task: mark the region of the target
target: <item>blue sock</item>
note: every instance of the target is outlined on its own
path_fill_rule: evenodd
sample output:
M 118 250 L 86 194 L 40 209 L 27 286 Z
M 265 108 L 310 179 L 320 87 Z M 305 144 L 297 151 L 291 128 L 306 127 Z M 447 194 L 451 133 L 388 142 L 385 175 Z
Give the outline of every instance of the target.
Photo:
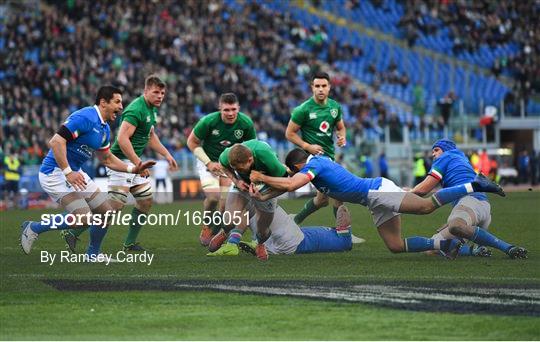
M 242 234 L 241 230 L 234 228 L 236 229 L 231 230 L 231 231 L 229 234 L 228 243 L 238 244 L 240 242 L 242 235 Z
M 404 239 L 405 245 L 405 251 L 408 252 L 420 252 L 424 251 L 433 250 L 434 248 L 434 240 L 423 237 L 421 237 L 415 236 L 417 237 L 412 237 Z
M 497 238 L 492 234 L 485 230 L 478 227 L 476 227 L 473 237 L 468 240 L 475 242 L 480 245 L 493 247 L 498 249 L 506 253 L 512 246 L 506 242 Z
M 442 206 L 448 203 L 450 203 L 470 193 L 474 192 L 471 183 L 455 186 L 442 189 L 438 191 L 432 195 L 432 199 L 438 206 Z
M 473 248 L 467 244 L 463 244 L 458 253 L 459 256 L 472 256 L 472 252 Z
M 89 242 L 88 248 L 86 252 L 86 254 L 90 256 L 93 255 L 98 255 L 100 252 L 102 242 L 108 230 L 108 229 L 101 226 L 92 225 L 89 230 L 90 241 Z
M 55 229 L 56 230 L 63 230 L 71 228 L 65 222 L 65 220 L 66 214 L 62 214 L 63 218 L 61 223 L 57 223 L 61 220 L 55 219 L 56 216 L 48 217 L 51 218 L 47 221 L 42 221 L 32 222 L 30 225 L 31 228 L 35 233 L 40 234 L 47 231 Z

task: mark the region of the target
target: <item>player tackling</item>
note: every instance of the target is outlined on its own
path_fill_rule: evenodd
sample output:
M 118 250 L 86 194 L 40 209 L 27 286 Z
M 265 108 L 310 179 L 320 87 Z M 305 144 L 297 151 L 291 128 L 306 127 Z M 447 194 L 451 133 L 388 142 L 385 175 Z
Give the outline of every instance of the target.
M 405 191 L 386 178 L 360 178 L 352 174 L 344 168 L 327 157 L 310 155 L 303 150 L 298 148 L 290 151 L 286 158 L 286 165 L 294 173 L 294 177 L 271 177 L 256 171 L 251 172 L 250 178 L 251 182 L 262 182 L 278 190 L 287 191 L 293 191 L 310 182 L 321 192 L 340 201 L 360 204 L 366 206 L 370 209 L 375 224 L 381 237 L 390 251 L 395 253 L 406 252 L 418 252 L 430 250 L 443 250 L 451 258 L 455 258 L 462 244 L 458 239 L 437 240 L 421 237 L 401 238 L 401 228 L 400 213 L 429 214 L 444 204 L 449 203 L 473 192 L 492 192 L 504 196 L 504 192 L 499 186 L 480 175 L 469 183 L 443 189 L 434 194 L 429 200 Z M 256 192 L 251 195 L 261 200 L 266 199 L 265 195 Z
M 527 258 L 527 250 L 522 247 L 512 245 L 496 237 L 487 230 L 491 222 L 491 208 L 488 198 L 483 192 L 469 194 L 452 203 L 453 208 L 448 218 L 446 227 L 436 234 L 433 239 L 449 239 L 456 238 L 467 239 L 481 246 L 487 246 L 496 248 L 507 254 L 512 259 Z M 469 161 L 463 152 L 459 150 L 453 141 L 446 139 L 440 139 L 432 146 L 433 165 L 426 178 L 413 189 L 412 193 L 422 196 L 431 192 L 438 184 L 445 188 L 473 181 L 476 175 Z M 468 245 L 464 245 L 462 249 L 467 249 L 469 255 L 473 254 Z M 467 251 L 463 250 L 459 253 L 467 255 Z

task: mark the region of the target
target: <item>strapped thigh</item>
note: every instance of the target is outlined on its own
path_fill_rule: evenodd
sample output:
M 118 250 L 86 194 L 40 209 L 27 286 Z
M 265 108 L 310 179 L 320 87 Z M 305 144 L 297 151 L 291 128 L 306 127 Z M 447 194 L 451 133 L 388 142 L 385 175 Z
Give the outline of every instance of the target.
M 98 191 L 94 198 L 89 201 L 88 202 L 88 206 L 93 210 L 94 210 L 99 207 L 108 200 L 108 194 L 100 191 Z
M 85 200 L 81 198 L 74 200 L 64 206 L 65 210 L 69 213 L 73 213 L 80 209 L 85 209 L 85 211 L 87 210 L 89 206 Z

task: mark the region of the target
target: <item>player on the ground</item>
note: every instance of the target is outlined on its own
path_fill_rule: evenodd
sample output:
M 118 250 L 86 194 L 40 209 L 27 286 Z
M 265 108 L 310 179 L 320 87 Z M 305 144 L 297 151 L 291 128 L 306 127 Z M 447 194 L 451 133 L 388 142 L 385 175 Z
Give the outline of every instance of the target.
M 352 249 L 351 228 L 351 217 L 345 205 L 339 207 L 336 217 L 336 227 L 331 227 L 317 226 L 299 227 L 289 215 L 278 205 L 274 214 L 273 220 L 270 226 L 271 234 L 269 239 L 264 243 L 269 254 L 299 254 L 348 251 Z M 241 241 L 238 248 L 253 255 L 256 255 L 256 251 L 252 243 Z M 256 225 L 254 212 L 250 209 L 250 225 Z
M 110 129 L 107 121 L 113 121 L 122 110 L 122 94 L 120 90 L 111 86 L 103 86 L 98 90 L 94 106 L 83 108 L 71 114 L 49 142 L 51 147 L 40 168 L 39 179 L 41 186 L 53 200 L 61 205 L 67 213 L 83 218 L 83 224 L 79 225 L 71 219 L 72 227 L 82 228 L 90 225 L 90 242 L 86 252 L 89 260 L 94 260 L 99 255 L 101 243 L 107 231 L 102 225 L 91 225 L 96 221 L 86 216 L 92 214 L 99 214 L 104 222 L 104 215 L 113 210 L 109 202 L 106 194 L 101 192 L 97 186 L 81 168 L 84 163 L 93 156 L 94 151 L 97 151 L 97 156 L 104 165 L 113 170 L 135 174 L 148 175 L 148 168 L 154 165 L 155 161 L 140 162 L 134 165 L 124 163 L 110 152 Z M 25 253 L 29 254 L 33 244 L 41 233 L 54 229 L 63 230 L 70 228 L 64 214 L 64 220 L 55 228 L 53 223 L 26 221 L 22 224 L 21 245 Z
M 286 191 L 293 191 L 310 182 L 320 191 L 343 202 L 357 203 L 366 206 L 370 209 L 374 222 L 381 237 L 390 251 L 395 253 L 406 252 L 418 252 L 430 250 L 441 250 L 447 253 L 449 258 L 454 258 L 462 244 L 458 239 L 437 240 L 421 237 L 401 238 L 401 226 L 400 213 L 429 214 L 444 204 L 449 203 L 462 197 L 471 192 L 494 192 L 504 197 L 504 192 L 499 186 L 480 175 L 469 183 L 440 190 L 428 199 L 422 198 L 415 194 L 405 191 L 386 178 L 360 178 L 354 175 L 327 157 L 309 155 L 303 150 L 297 148 L 288 153 L 286 160 L 286 166 L 294 173 L 294 177 L 286 178 L 271 177 L 255 171 L 251 172 L 250 181 L 255 182 L 263 182 L 274 189 Z M 255 192 L 253 196 L 264 201 L 268 196 Z
M 487 230 L 491 222 L 491 207 L 486 194 L 479 192 L 467 195 L 452 203 L 453 208 L 447 220 L 446 226 L 435 235 L 434 239 L 445 239 L 460 238 L 472 241 L 481 246 L 490 246 L 500 250 L 512 258 L 527 258 L 527 250 L 521 247 L 512 245 L 496 237 Z M 476 175 L 469 161 L 463 152 L 459 150 L 453 141 L 446 139 L 436 141 L 432 148 L 433 165 L 426 178 L 411 190 L 412 193 L 423 196 L 429 193 L 439 185 L 446 188 L 473 181 Z M 470 246 L 464 245 L 460 254 L 474 253 Z
M 165 158 L 169 164 L 171 170 L 176 170 L 178 166 L 171 154 L 162 144 L 154 129 L 159 108 L 163 101 L 166 90 L 166 84 L 156 75 L 151 75 L 146 78 L 143 95 L 139 96 L 128 105 L 122 115 L 122 121 L 115 141 L 111 148 L 112 154 L 132 166 L 138 165 L 142 162 L 140 158 L 147 146 Z M 111 205 L 115 211 L 119 211 L 126 205 L 128 193 L 132 194 L 136 202 L 131 214 L 131 220 L 128 232 L 123 244 L 124 251 L 144 251 L 143 247 L 136 240 L 142 227 L 140 222 L 146 222 L 145 216 L 149 213 L 152 205 L 153 195 L 149 174 L 139 175 L 118 171 L 108 168 L 108 188 Z M 74 251 L 77 238 L 83 231 L 71 230 L 63 235 L 70 250 Z
M 275 177 L 283 177 L 287 175 L 286 167 L 280 162 L 272 148 L 265 142 L 254 139 L 233 146 L 224 150 L 219 159 L 224 171 L 234 184 L 227 197 L 225 209 L 224 218 L 238 216 L 242 217 L 242 222 L 228 227 L 231 228 L 228 239 L 226 232 L 222 229 L 209 243 L 210 256 L 227 255 L 235 255 L 239 253 L 238 244 L 248 224 L 244 214 L 250 203 L 255 207 L 257 220 L 257 231 L 256 235 L 258 243 L 256 248 L 257 256 L 260 260 L 267 260 L 268 256 L 264 243 L 270 235 L 269 226 L 272 221 L 277 202 L 277 198 L 261 201 L 252 198 L 249 193 L 251 184 L 249 177 L 251 171 L 256 170 Z M 222 246 L 226 238 L 228 242 Z
M 196 124 L 188 138 L 187 143 L 188 147 L 198 159 L 197 168 L 205 198 L 203 203 L 204 211 L 209 213 L 215 219 L 214 212 L 223 212 L 227 193 L 232 181 L 224 175 L 219 160 L 219 156 L 226 148 L 238 143 L 256 138 L 254 124 L 248 116 L 240 111 L 239 101 L 234 93 L 225 93 L 220 96 L 219 103 L 219 111 L 214 112 L 206 115 Z M 203 225 L 199 238 L 202 245 L 207 247 L 214 235 L 219 231 L 220 226 L 213 221 L 211 227 Z
M 340 148 L 346 145 L 346 128 L 342 116 L 342 108 L 340 104 L 328 96 L 331 89 L 330 78 L 328 74 L 324 72 L 318 72 L 312 76 L 310 84 L 313 96 L 297 107 L 293 109 L 286 131 L 286 138 L 293 143 L 304 150 L 313 155 L 325 155 L 334 160 L 335 156 L 334 139 L 333 140 L 334 131 L 337 131 L 337 144 Z M 329 201 L 328 196 L 318 191 L 316 196 L 308 201 L 300 212 L 294 217 L 295 222 L 299 224 L 308 216 L 317 210 L 328 205 Z M 341 204 L 337 201 L 333 201 L 334 215 Z M 297 133 L 302 132 L 301 136 Z

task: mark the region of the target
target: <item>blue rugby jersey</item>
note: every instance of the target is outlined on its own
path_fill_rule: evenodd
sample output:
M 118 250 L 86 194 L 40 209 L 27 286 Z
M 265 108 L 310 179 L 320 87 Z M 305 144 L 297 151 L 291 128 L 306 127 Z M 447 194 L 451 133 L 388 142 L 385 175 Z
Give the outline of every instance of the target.
M 382 181 L 382 177 L 372 178 L 360 178 L 351 173 L 343 167 L 325 156 L 310 156 L 305 165 L 300 172 L 307 175 L 310 179 L 311 183 L 321 192 L 333 198 L 343 202 L 355 203 L 363 205 L 367 205 L 367 197 L 369 190 L 378 189 L 381 185 Z
M 434 177 L 440 181 L 442 187 L 445 188 L 472 182 L 475 178 L 476 174 L 469 161 L 462 151 L 456 149 L 447 151 L 442 154 L 434 161 L 431 169 L 428 174 Z M 481 200 L 487 201 L 488 199 L 485 193 L 473 193 L 469 195 Z M 454 201 L 453 204 L 454 205 L 459 201 Z
M 66 143 L 67 158 L 70 168 L 74 171 L 78 171 L 85 162 L 93 156 L 94 151 L 99 150 L 107 150 L 110 146 L 110 127 L 103 119 L 97 106 L 85 107 L 72 113 L 63 124 L 71 133 L 75 139 Z M 39 171 L 45 174 L 49 174 L 58 166 L 51 148 L 43 161 Z

